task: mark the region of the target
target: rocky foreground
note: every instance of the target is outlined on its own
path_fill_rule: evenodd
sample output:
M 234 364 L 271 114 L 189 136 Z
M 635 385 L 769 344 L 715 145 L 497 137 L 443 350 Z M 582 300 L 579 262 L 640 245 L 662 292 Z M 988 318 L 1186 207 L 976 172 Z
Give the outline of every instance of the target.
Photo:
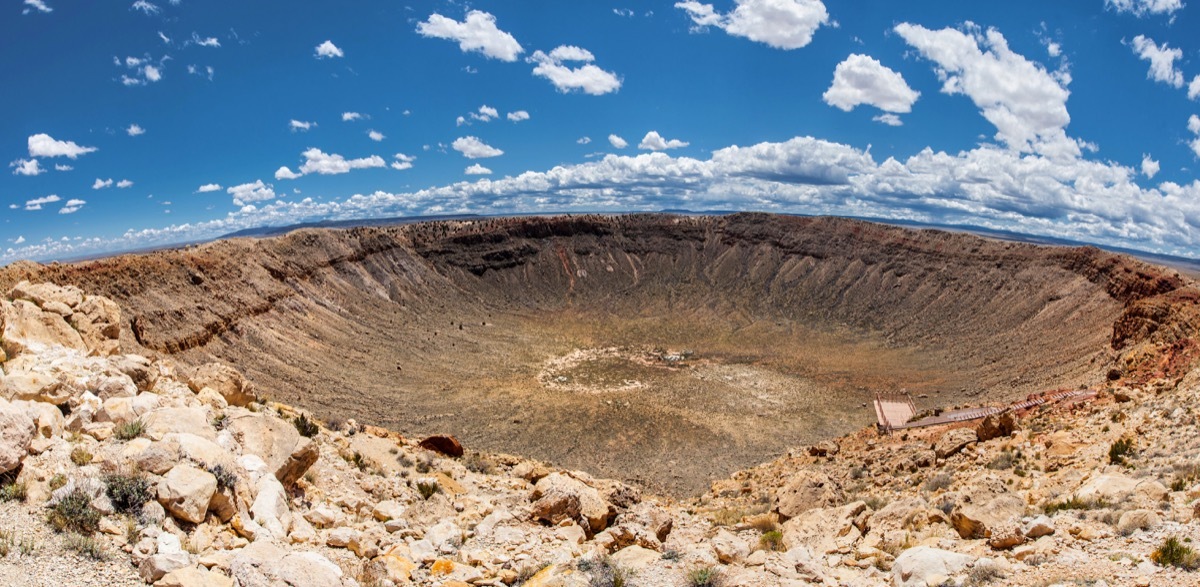
M 362 585 L 688 586 L 863 585 L 1192 585 L 1200 581 L 1194 549 L 1200 549 L 1200 435 L 1197 428 L 1200 370 L 1125 387 L 1117 382 L 1087 403 L 1045 407 L 1034 413 L 990 419 L 977 427 L 937 428 L 882 437 L 870 430 L 808 448 L 716 483 L 708 494 L 687 503 L 655 498 L 627 485 L 519 458 L 466 452 L 451 436 L 416 440 L 379 428 L 323 419 L 259 397 L 244 376 L 225 364 L 188 365 L 120 353 L 120 310 L 114 302 L 69 287 L 21 282 L 0 301 L 4 376 L 0 383 L 0 583 L 7 585 L 309 586 Z

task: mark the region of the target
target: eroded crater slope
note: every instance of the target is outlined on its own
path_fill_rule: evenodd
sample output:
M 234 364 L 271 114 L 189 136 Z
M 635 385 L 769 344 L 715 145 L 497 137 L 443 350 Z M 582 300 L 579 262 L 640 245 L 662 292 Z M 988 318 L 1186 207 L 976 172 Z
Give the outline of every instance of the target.
M 16 264 L 0 271 L 0 288 L 27 279 L 72 284 L 118 301 L 126 318 L 121 337 L 126 348 L 196 363 L 219 358 L 239 367 L 268 395 L 330 419 L 351 418 L 412 433 L 449 432 L 478 449 L 526 455 L 679 494 L 699 492 L 714 480 L 803 444 L 852 431 L 872 421 L 871 391 L 908 389 L 927 407 L 1006 399 L 1050 388 L 1097 384 L 1108 376 L 1157 377 L 1195 358 L 1194 343 L 1179 334 L 1197 330 L 1196 293 L 1178 273 L 1091 248 L 1048 248 L 936 231 L 917 231 L 843 219 L 739 214 L 720 218 L 654 215 L 487 219 L 339 230 L 300 230 L 278 238 L 225 240 L 188 248 L 63 265 Z

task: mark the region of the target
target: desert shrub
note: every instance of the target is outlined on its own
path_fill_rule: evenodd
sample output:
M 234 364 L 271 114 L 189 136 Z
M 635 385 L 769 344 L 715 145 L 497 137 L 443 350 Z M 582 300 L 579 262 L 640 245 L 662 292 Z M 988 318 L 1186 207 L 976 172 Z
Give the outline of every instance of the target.
M 432 470 L 434 462 L 432 457 L 428 455 L 421 455 L 415 465 L 416 472 L 423 474 L 428 473 Z
M 663 560 L 672 561 L 672 562 L 682 560 L 682 554 L 678 551 L 674 549 L 667 549 L 662 552 L 661 556 Z
M 98 561 L 102 561 L 108 559 L 108 554 L 97 540 L 92 537 L 72 532 L 67 534 L 64 545 L 69 550 L 78 554 Z
M 1111 464 L 1118 465 L 1125 465 L 1128 457 L 1134 456 L 1134 446 L 1133 439 L 1123 438 L 1112 443 L 1109 450 L 1109 460 Z
M 427 500 L 435 494 L 443 491 L 436 479 L 421 479 L 416 482 L 416 487 L 422 498 Z
M 220 464 L 206 465 L 205 469 L 216 478 L 219 488 L 232 490 L 236 489 L 237 478 L 236 474 Z
M 112 503 L 114 509 L 119 512 L 129 514 L 136 514 L 140 512 L 144 504 L 152 499 L 151 482 L 139 473 L 110 473 L 103 477 L 106 489 L 106 493 Z
M 4 530 L 0 530 L 0 559 L 7 557 L 11 549 L 14 544 L 14 540 L 12 534 Z
M 293 423 L 298 432 L 303 436 L 309 438 L 317 435 L 319 431 L 319 427 L 317 423 L 307 418 L 306 414 L 300 414 L 293 419 Z
M 1194 570 L 1200 567 L 1200 557 L 1189 547 L 1180 542 L 1175 536 L 1166 539 L 1162 545 L 1151 554 L 1151 559 L 1161 566 L 1172 566 L 1188 570 Z
M 883 508 L 889 503 L 887 499 L 879 496 L 871 495 L 863 500 L 866 505 L 871 509 L 877 511 Z
M 1106 508 L 1109 504 L 1105 499 L 1080 499 L 1074 496 L 1063 501 L 1057 502 L 1049 502 L 1043 506 L 1044 514 L 1051 516 L 1060 511 L 1079 510 L 1090 510 Z
M 949 474 L 943 473 L 938 473 L 925 482 L 924 487 L 925 491 L 933 492 L 941 489 L 945 489 L 951 486 L 953 482 L 953 478 Z
M 784 551 L 783 534 L 778 530 L 773 530 L 765 532 L 760 536 L 759 545 L 763 550 L 770 551 Z
M 145 423 L 141 418 L 119 425 L 114 430 L 114 435 L 118 440 L 127 441 L 136 438 L 145 432 Z
M 56 490 L 62 487 L 66 484 L 68 479 L 64 474 L 60 473 L 56 473 L 48 482 L 51 491 Z
M 967 587 L 976 587 L 989 584 L 1004 578 L 1004 574 L 994 565 L 976 565 L 969 573 L 966 582 L 963 584 Z
M 513 586 L 521 586 L 538 573 L 549 565 L 545 564 L 532 563 L 522 566 L 518 571 L 517 577 L 514 581 Z
M 93 455 L 84 447 L 76 446 L 70 454 L 71 461 L 78 466 L 84 466 L 91 463 L 93 459 Z
M 416 463 L 405 453 L 399 453 L 396 457 L 396 462 L 402 467 L 408 468 L 413 466 Z
M 227 414 L 223 412 L 218 414 L 212 419 L 211 424 L 213 428 L 219 431 L 225 429 L 229 422 Z
M 367 458 L 359 452 L 355 451 L 349 460 L 349 462 L 361 471 L 365 471 L 369 467 L 369 462 Z
M 56 531 L 71 531 L 82 534 L 90 535 L 97 530 L 101 516 L 100 512 L 90 505 L 91 500 L 88 495 L 81 490 L 77 489 L 64 496 L 50 511 L 47 520 Z
M 988 463 L 987 462 L 986 468 L 994 470 L 1006 470 L 1012 468 L 1016 459 L 1013 453 L 1009 451 L 1003 451 Z
M 18 482 L 6 476 L 0 475 L 0 502 L 15 501 L 24 502 L 27 495 L 27 490 L 26 485 L 22 482 Z
M 690 587 L 719 587 L 720 583 L 719 579 L 720 577 L 719 571 L 713 567 L 702 567 L 689 572 L 687 576 L 687 585 Z
M 495 470 L 495 465 L 489 460 L 477 454 L 471 454 L 464 459 L 464 466 L 469 470 L 473 472 L 485 474 L 493 474 Z

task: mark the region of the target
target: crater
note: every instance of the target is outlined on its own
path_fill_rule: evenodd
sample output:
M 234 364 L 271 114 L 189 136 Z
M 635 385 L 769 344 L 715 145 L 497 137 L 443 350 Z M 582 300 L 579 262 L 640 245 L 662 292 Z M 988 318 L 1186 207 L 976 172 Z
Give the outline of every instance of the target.
M 71 264 L 19 264 L 0 270 L 0 285 L 28 279 L 70 283 L 119 301 L 126 321 L 121 343 L 131 352 L 169 356 L 188 364 L 220 359 L 242 369 L 266 396 L 305 408 L 321 419 L 352 418 L 413 434 L 453 433 L 471 450 L 516 453 L 681 496 L 703 492 L 709 482 L 819 440 L 850 432 L 874 422 L 869 402 L 874 391 L 909 391 L 922 409 L 1007 400 L 1048 389 L 1101 384 L 1114 369 L 1125 377 L 1138 367 L 1117 360 L 1119 348 L 1171 333 L 1162 301 L 1185 282 L 1177 273 L 1092 248 L 1052 248 L 932 230 L 919 231 L 844 219 L 740 214 L 716 217 L 656 215 L 533 217 L 447 221 L 336 230 L 304 229 L 268 239 L 231 239 L 178 249 Z

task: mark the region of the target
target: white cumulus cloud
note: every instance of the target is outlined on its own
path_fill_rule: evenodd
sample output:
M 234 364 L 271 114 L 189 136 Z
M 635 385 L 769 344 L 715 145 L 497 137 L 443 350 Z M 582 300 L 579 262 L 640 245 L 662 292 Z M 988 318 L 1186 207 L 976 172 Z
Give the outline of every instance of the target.
M 86 203 L 86 201 L 81 199 L 69 199 L 58 212 L 60 214 L 70 214 L 75 212 L 82 208 Z
M 107 188 L 113 186 L 113 182 L 112 178 L 105 180 L 98 178 L 94 182 L 92 186 L 92 190 L 97 190 Z
M 1197 157 L 1200 158 L 1200 117 L 1194 114 L 1189 117 L 1188 124 L 1188 129 L 1197 136 L 1188 143 Z
M 317 59 L 330 58 L 339 58 L 344 57 L 344 52 L 340 48 L 333 44 L 331 40 L 326 40 L 315 48 L 315 56 Z
M 342 120 L 347 122 L 359 120 L 364 118 L 363 114 L 356 112 L 342 112 Z
M 1141 17 L 1151 14 L 1155 15 L 1166 14 L 1170 14 L 1184 7 L 1182 0 L 1105 0 L 1105 6 L 1114 9 L 1118 12 L 1125 13 L 1131 13 L 1139 17 Z
M 311 148 L 301 153 L 306 160 L 299 168 L 299 175 L 305 175 L 315 173 L 323 175 L 345 174 L 355 169 L 386 167 L 386 161 L 381 157 L 376 155 L 355 159 L 347 159 L 341 155 L 326 153 L 316 148 Z M 280 168 L 280 172 L 288 168 Z
M 145 79 L 150 82 L 156 82 L 162 80 L 162 72 L 160 68 L 153 65 L 145 65 L 141 70 Z
M 293 171 L 288 166 L 281 166 L 274 174 L 275 179 L 280 180 L 285 180 L 296 179 L 304 175 Z
M 45 0 L 24 0 L 24 4 L 41 13 L 49 13 L 54 10 L 43 1 Z M 22 14 L 29 14 L 32 9 L 25 9 Z
M 299 131 L 304 132 L 309 130 L 313 127 L 317 126 L 317 123 L 308 121 L 302 121 L 294 119 L 289 120 L 289 128 L 294 132 Z
M 41 167 L 38 159 L 18 159 L 10 163 L 10 167 L 14 168 L 13 175 L 35 176 L 48 171 Z
M 639 149 L 657 151 L 686 147 L 690 143 L 675 139 L 666 140 L 656 131 L 649 131 L 643 138 L 638 146 Z
M 145 133 L 145 130 L 137 124 L 135 122 L 125 129 L 129 136 L 139 136 Z
M 1063 75 L 1051 73 L 1042 66 L 1012 51 L 1001 33 L 995 29 L 982 30 L 968 21 L 961 30 L 952 28 L 933 30 L 908 23 L 901 23 L 894 28 L 903 40 L 936 65 L 935 70 L 942 82 L 941 92 L 949 95 L 962 94 L 970 98 L 989 122 L 997 128 L 996 139 L 1018 152 L 1034 152 L 1051 156 L 1074 157 L 1080 154 L 1081 142 L 1067 136 L 1064 128 L 1071 122 L 1066 103 L 1070 93 L 1065 86 L 1067 81 Z
M 411 169 L 416 158 L 415 156 L 410 156 L 402 153 L 398 153 L 393 156 L 395 160 L 391 163 L 390 167 L 397 170 L 404 170 Z
M 578 139 L 577 139 L 576 143 L 582 145 L 586 145 L 591 143 L 591 138 L 587 136 L 584 136 Z
M 1153 177 L 1160 171 L 1160 162 L 1151 158 L 1151 156 L 1147 154 L 1143 154 L 1143 158 L 1141 164 L 1141 171 L 1148 179 Z
M 73 166 L 66 164 L 55 164 L 54 168 L 58 171 L 70 171 L 74 169 Z
M 135 183 L 130 180 L 126 179 L 122 179 L 116 183 L 116 187 L 122 189 L 131 187 Z
M 470 159 L 487 158 L 503 155 L 503 151 L 488 145 L 478 138 L 473 136 L 459 137 L 450 145 L 454 150 L 458 151 L 464 156 Z
M 200 193 L 207 193 L 219 191 L 222 189 L 222 185 L 215 183 L 200 185 L 195 192 Z
M 276 195 L 271 184 L 265 184 L 260 180 L 256 180 L 255 182 L 242 184 L 228 188 L 226 191 L 233 197 L 233 203 L 238 206 L 243 206 L 250 202 L 254 202 L 274 199 Z
M 132 4 L 131 9 L 141 11 L 148 15 L 153 15 L 158 13 L 162 10 L 158 6 L 146 0 L 137 0 Z
M 32 211 L 41 210 L 45 204 L 55 203 L 62 199 L 56 195 L 49 195 L 43 197 L 32 199 L 25 202 L 24 209 L 28 211 Z
M 40 133 L 28 137 L 27 143 L 30 157 L 57 157 L 64 156 L 74 160 L 81 155 L 96 152 L 98 148 L 81 146 L 72 141 L 62 141 L 56 140 L 44 133 Z
M 717 13 L 712 4 L 706 4 L 693 0 L 675 2 L 675 7 L 685 10 L 694 24 L 693 30 L 702 30 L 713 25 L 730 34 L 766 44 L 775 48 L 788 50 L 801 48 L 810 44 L 814 33 L 822 26 L 829 23 L 829 15 L 824 4 L 819 0 L 736 0 L 736 6 L 733 11 L 725 14 Z
M 507 113 L 507 120 L 514 122 L 518 122 L 525 121 L 530 119 L 530 115 L 527 111 L 521 110 L 516 111 Z
M 374 141 L 379 142 L 386 138 L 384 134 L 375 130 L 370 130 L 366 133 L 370 139 Z
M 872 117 L 872 120 L 890 126 L 902 126 L 903 122 L 898 115 L 890 113 L 884 113 Z
M 464 172 L 467 175 L 488 175 L 492 174 L 492 170 L 483 166 L 479 164 L 473 164 L 465 169 Z
M 602 95 L 620 90 L 622 82 L 614 73 L 601 69 L 592 63 L 595 59 L 591 52 L 579 47 L 563 45 L 556 48 L 547 54 L 539 50 L 534 52 L 528 61 L 536 64 L 532 74 L 548 79 L 560 92 L 567 93 L 574 91 L 580 91 L 592 95 Z M 583 62 L 582 66 L 572 67 L 566 63 Z
M 1164 83 L 1176 88 L 1182 88 L 1184 84 L 1184 74 L 1175 67 L 1175 61 L 1183 58 L 1183 50 L 1176 48 L 1171 50 L 1165 43 L 1160 47 L 1157 43 L 1143 35 L 1138 35 L 1131 41 L 1131 48 L 1141 59 L 1150 62 L 1150 68 L 1147 74 L 1147 78 Z
M 623 149 L 628 146 L 628 142 L 621 137 L 615 134 L 609 134 L 608 139 L 609 143 L 615 148 L 619 149 Z
M 860 54 L 851 54 L 835 68 L 833 82 L 822 97 L 825 102 L 844 111 L 849 111 L 862 104 L 870 105 L 889 113 L 908 113 L 920 94 L 910 88 L 901 74 L 883 65 L 872 57 Z
M 479 52 L 487 57 L 509 62 L 515 61 L 524 50 L 512 35 L 499 29 L 496 25 L 496 18 L 489 13 L 476 10 L 468 12 L 464 21 L 460 22 L 436 13 L 432 14 L 426 21 L 418 23 L 416 31 L 423 36 L 456 41 L 463 52 Z

